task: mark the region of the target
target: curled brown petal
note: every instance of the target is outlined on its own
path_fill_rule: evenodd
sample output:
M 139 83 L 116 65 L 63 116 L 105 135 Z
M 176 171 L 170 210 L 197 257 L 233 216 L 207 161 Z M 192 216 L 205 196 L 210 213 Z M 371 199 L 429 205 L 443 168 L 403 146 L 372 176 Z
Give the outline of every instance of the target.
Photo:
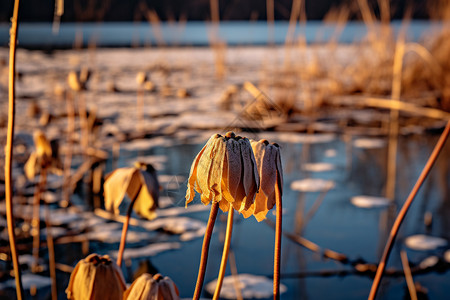
M 188 187 L 186 195 L 186 205 L 192 201 L 195 195 L 194 186 L 195 188 L 197 177 L 197 169 L 200 158 L 203 154 L 207 146 L 207 144 L 206 144 L 197 155 L 194 160 L 191 166 L 187 187 Z

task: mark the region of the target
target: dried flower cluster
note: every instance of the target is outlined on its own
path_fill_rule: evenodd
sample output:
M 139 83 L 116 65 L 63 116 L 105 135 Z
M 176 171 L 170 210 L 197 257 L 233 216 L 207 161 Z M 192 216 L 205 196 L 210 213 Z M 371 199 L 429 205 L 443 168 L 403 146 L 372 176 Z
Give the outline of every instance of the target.
M 282 184 L 282 170 L 279 146 L 275 144 L 269 144 L 267 140 L 255 141 L 250 142 L 247 138 L 235 135 L 232 131 L 223 136 L 219 134 L 213 135 L 195 158 L 190 171 L 186 196 L 186 205 L 194 200 L 196 190 L 201 196 L 201 200 L 205 205 L 211 202 L 218 202 L 220 208 L 224 211 L 228 211 L 230 204 L 246 218 L 254 214 L 258 221 L 263 220 L 268 212 L 275 204 L 275 188 L 279 187 L 280 193 Z

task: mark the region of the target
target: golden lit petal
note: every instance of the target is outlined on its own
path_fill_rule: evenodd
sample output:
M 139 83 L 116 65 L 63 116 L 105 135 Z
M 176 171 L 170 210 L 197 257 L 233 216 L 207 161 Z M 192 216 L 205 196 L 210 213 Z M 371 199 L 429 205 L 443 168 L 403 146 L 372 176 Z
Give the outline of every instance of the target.
M 138 170 L 134 168 L 121 168 L 117 169 L 107 176 L 104 184 L 105 204 L 105 209 L 109 211 L 113 212 L 117 214 L 119 213 L 118 209 L 124 197 L 134 173 Z
M 26 163 L 25 164 L 24 169 L 26 177 L 30 180 L 34 178 L 37 173 L 39 173 L 40 169 L 40 168 L 37 164 L 37 154 L 34 152 L 32 152 L 29 157 Z
M 191 166 L 188 182 L 187 186 L 186 201 L 186 205 L 192 201 L 194 201 L 193 200 L 195 196 L 194 187 L 196 186 L 197 174 L 197 169 L 200 158 L 203 154 L 207 146 L 207 144 L 206 144 L 197 155 L 194 160 Z
M 224 137 L 220 137 L 215 140 L 214 147 L 211 153 L 212 157 L 211 156 L 212 162 L 211 171 L 209 177 L 209 187 L 213 196 L 212 200 L 215 202 L 220 202 L 222 198 L 222 194 L 221 190 L 222 184 L 222 176 L 226 150 L 226 141 Z
M 264 193 L 267 198 L 274 192 L 276 180 L 277 180 L 276 163 L 277 150 L 278 150 L 275 146 L 271 145 L 266 145 L 265 149 L 260 170 L 261 170 L 260 176 L 261 178 L 260 192 Z
M 208 204 L 211 200 L 213 196 L 210 191 L 209 184 L 209 179 L 213 161 L 214 158 L 212 154 L 213 152 L 214 146 L 213 135 L 210 139 L 207 144 L 207 146 L 202 156 L 200 157 L 197 168 L 197 186 L 201 194 L 202 202 Z

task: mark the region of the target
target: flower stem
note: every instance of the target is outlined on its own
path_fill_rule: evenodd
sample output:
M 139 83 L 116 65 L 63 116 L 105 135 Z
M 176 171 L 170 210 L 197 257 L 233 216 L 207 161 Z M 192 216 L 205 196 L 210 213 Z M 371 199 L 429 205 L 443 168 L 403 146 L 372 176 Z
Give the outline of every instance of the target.
M 7 221 L 7 228 L 14 271 L 17 299 L 20 300 L 23 298 L 23 291 L 20 268 L 16 246 L 15 231 L 14 233 L 15 226 L 12 196 L 12 165 L 14 129 L 15 113 L 15 59 L 17 39 L 18 20 L 19 0 L 15 0 L 14 3 L 13 15 L 11 20 L 10 39 L 9 75 L 9 102 L 8 117 L 7 140 L 5 150 L 5 197 Z
M 280 296 L 279 294 L 280 278 L 280 271 L 281 249 L 282 225 L 282 203 L 281 188 L 277 179 L 275 188 L 276 206 L 276 221 L 275 236 L 274 259 L 273 285 L 273 299 L 278 300 Z
M 234 214 L 233 207 L 231 204 L 228 213 L 227 226 L 222 257 L 216 288 L 214 293 L 213 300 L 215 300 L 219 299 L 220 292 L 222 285 L 225 273 L 228 257 L 231 242 L 231 238 L 233 226 L 233 222 Z
M 41 232 L 40 223 L 40 207 L 41 195 L 43 194 L 46 184 L 47 171 L 45 166 L 43 166 L 39 177 L 39 181 L 35 189 L 34 201 L 33 206 L 33 217 L 32 221 L 33 235 L 33 249 L 32 251 L 34 260 L 32 266 L 32 272 L 38 272 L 39 270 L 38 266 L 40 246 L 40 230 Z
M 193 300 L 199 300 L 200 296 L 202 290 L 206 268 L 208 256 L 209 247 L 213 229 L 217 215 L 219 206 L 218 202 L 212 202 L 210 214 L 203 242 L 201 258 L 200 262 L 198 275 Z
M 117 264 L 120 268 L 122 263 L 124 250 L 125 250 L 126 238 L 132 211 L 135 201 L 137 197 L 136 198 L 132 200 L 128 208 L 127 213 L 126 219 L 123 225 L 119 249 L 117 257 Z M 138 192 L 137 195 L 139 194 Z
M 428 160 L 417 181 L 396 218 L 393 225 L 381 259 L 370 291 L 369 298 L 371 300 L 375 299 L 386 265 L 388 259 L 401 224 L 404 219 L 409 208 L 419 189 L 423 183 L 430 171 L 437 158 L 443 147 L 449 135 L 450 131 L 450 121 L 448 121 L 446 126 Z

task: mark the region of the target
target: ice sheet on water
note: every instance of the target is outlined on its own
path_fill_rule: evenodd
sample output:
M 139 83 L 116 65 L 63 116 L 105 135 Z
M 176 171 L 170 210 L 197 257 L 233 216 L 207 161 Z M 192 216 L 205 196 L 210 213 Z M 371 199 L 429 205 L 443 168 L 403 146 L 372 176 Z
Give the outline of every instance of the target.
M 423 269 L 430 267 L 434 267 L 439 261 L 439 258 L 436 256 L 431 256 L 424 259 L 424 260 L 420 262 L 419 266 L 422 270 Z
M 143 227 L 149 230 L 163 229 L 164 230 L 170 232 L 174 234 L 182 234 L 189 231 L 196 231 L 205 228 L 206 224 L 202 221 L 186 217 L 169 217 L 165 218 L 158 218 L 150 222 L 143 223 Z
M 303 169 L 306 171 L 315 172 L 323 172 L 330 171 L 335 169 L 335 165 L 328 163 L 307 163 L 303 165 Z
M 258 276 L 250 274 L 239 274 L 236 278 L 232 276 L 227 276 L 223 279 L 223 283 L 220 294 L 220 297 L 226 299 L 237 299 L 236 286 L 236 280 L 238 281 L 238 285 L 243 299 L 253 299 L 270 298 L 273 294 L 273 280 L 263 276 Z M 215 280 L 210 282 L 206 285 L 206 289 L 210 294 L 214 294 L 216 286 L 217 280 Z M 287 291 L 287 287 L 280 283 L 280 294 L 281 294 Z
M 418 234 L 416 235 L 412 235 L 405 239 L 405 245 L 409 248 L 415 250 L 421 251 L 434 250 L 440 247 L 443 247 L 447 245 L 447 241 L 445 239 L 438 237 L 429 236 L 422 234 Z
M 271 142 L 275 142 L 279 143 L 283 142 L 290 143 L 305 143 L 312 144 L 327 143 L 332 141 L 336 139 L 336 134 L 312 134 L 300 133 L 278 132 L 264 132 L 264 138 L 268 139 Z
M 138 248 L 126 248 L 123 258 L 126 260 L 127 259 L 137 258 L 152 257 L 160 253 L 171 250 L 180 248 L 182 244 L 175 242 L 165 242 L 161 243 L 157 243 Z M 114 251 L 110 253 L 111 257 L 117 257 L 118 251 Z
M 359 207 L 364 208 L 368 208 L 383 207 L 387 206 L 392 202 L 388 199 L 383 197 L 379 197 L 362 195 L 358 195 L 351 198 L 351 203 L 356 206 Z
M 30 288 L 35 287 L 38 289 L 48 287 L 52 286 L 51 285 L 51 278 L 33 274 L 22 274 L 22 284 L 24 289 L 27 290 L 32 289 Z M 15 288 L 15 279 L 11 279 L 0 283 L 0 290 L 7 288 Z
M 384 147 L 386 143 L 385 141 L 381 139 L 371 138 L 358 138 L 360 139 L 355 139 L 353 142 L 354 147 L 364 149 L 377 149 L 382 148 Z
M 291 185 L 291 189 L 294 190 L 304 192 L 318 192 L 331 189 L 334 188 L 335 184 L 334 181 L 326 180 L 318 178 L 308 178 L 304 179 L 298 180 L 292 182 Z

